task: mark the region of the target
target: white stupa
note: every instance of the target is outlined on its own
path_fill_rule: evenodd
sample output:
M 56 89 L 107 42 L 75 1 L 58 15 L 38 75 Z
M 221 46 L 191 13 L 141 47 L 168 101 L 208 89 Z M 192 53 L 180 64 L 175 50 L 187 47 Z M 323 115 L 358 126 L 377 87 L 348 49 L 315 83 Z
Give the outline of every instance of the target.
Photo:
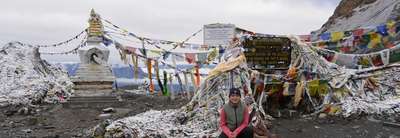
M 75 85 L 75 94 L 79 96 L 89 96 L 110 95 L 112 91 L 112 85 L 115 79 L 111 71 L 110 67 L 107 63 L 109 55 L 109 51 L 102 42 L 103 40 L 103 26 L 99 15 L 95 13 L 93 9 L 92 9 L 89 20 L 88 37 L 86 42 L 86 46 L 82 47 L 78 51 L 80 58 L 81 63 L 80 64 L 75 75 L 71 78 Z

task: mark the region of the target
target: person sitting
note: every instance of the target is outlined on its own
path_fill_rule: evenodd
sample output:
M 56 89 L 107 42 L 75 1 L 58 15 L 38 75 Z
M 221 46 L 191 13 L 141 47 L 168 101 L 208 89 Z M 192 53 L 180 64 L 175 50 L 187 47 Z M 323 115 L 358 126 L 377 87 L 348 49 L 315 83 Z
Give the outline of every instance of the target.
M 247 106 L 242 102 L 241 101 L 241 97 L 240 90 L 236 88 L 231 88 L 229 94 L 229 102 L 225 104 L 222 108 L 220 112 L 220 127 L 222 130 L 222 132 L 219 137 L 222 138 L 252 138 L 253 134 L 252 130 L 249 126 L 248 128 L 249 120 L 249 111 Z

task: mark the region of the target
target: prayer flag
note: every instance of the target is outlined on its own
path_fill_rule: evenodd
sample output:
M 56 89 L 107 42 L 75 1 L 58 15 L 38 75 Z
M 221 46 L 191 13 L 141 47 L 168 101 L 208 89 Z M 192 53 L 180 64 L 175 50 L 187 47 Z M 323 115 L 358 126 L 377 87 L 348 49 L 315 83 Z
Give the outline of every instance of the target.
M 327 46 L 325 42 L 318 42 L 318 47 L 322 48 L 326 48 L 326 46 Z
M 152 50 L 148 50 L 147 55 L 149 57 L 156 58 L 154 57 L 159 57 L 161 55 L 161 51 Z
M 189 70 L 189 74 L 191 78 L 192 83 L 192 87 L 193 86 L 197 89 L 195 91 L 199 88 L 196 86 L 196 82 L 193 71 L 191 70 Z
M 377 33 L 373 32 L 369 34 L 371 35 L 370 36 L 371 42 L 372 42 L 376 44 L 380 43 L 381 42 L 381 38 Z
M 391 49 L 389 59 L 389 63 L 395 63 L 400 61 L 400 49 L 398 48 L 396 48 L 392 50 Z
M 184 83 L 185 92 L 188 96 L 189 94 L 189 90 L 190 92 L 189 87 L 188 83 L 189 85 L 187 73 L 185 72 L 183 72 L 184 81 L 185 85 Z
M 212 61 L 216 58 L 214 57 L 217 57 L 218 52 L 217 54 L 217 48 L 215 48 L 209 53 L 211 54 L 208 54 L 207 58 L 208 62 Z
M 388 30 L 386 25 L 379 25 L 381 26 L 377 26 L 377 32 L 383 36 L 387 36 L 388 34 Z
M 353 32 L 351 31 L 345 31 L 344 34 L 345 37 L 349 37 L 353 35 Z
M 137 79 L 138 79 L 138 78 L 139 70 L 138 72 L 139 69 L 138 64 L 138 60 L 139 60 L 137 55 L 136 54 L 132 54 L 132 59 L 134 59 L 134 78 Z
M 103 41 L 102 41 L 105 46 L 108 46 L 113 43 L 113 41 L 105 37 L 103 37 Z
M 172 63 L 175 68 L 176 66 L 176 55 L 172 55 Z
M 196 87 L 199 87 L 200 85 L 200 78 L 199 65 L 197 64 L 195 65 L 196 77 Z
M 194 53 L 185 53 L 185 57 L 186 61 L 190 64 L 194 63 L 195 55 Z
M 207 53 L 200 53 L 198 54 L 197 55 L 198 61 L 202 64 L 206 62 L 207 60 Z
M 323 40 L 330 40 L 331 38 L 331 33 L 327 32 L 329 33 L 325 33 L 321 34 L 320 38 Z
M 385 44 L 385 48 L 392 48 L 396 46 L 391 42 L 388 42 L 386 43 Z
M 331 38 L 332 36 L 332 41 L 335 42 L 339 41 L 340 40 L 344 37 L 344 33 L 342 32 L 333 32 Z
M 128 52 L 128 54 L 131 54 L 136 52 L 136 48 L 132 47 L 127 47 L 129 46 L 125 47 L 125 48 Z
M 388 21 L 386 25 L 388 29 L 395 27 L 396 23 L 395 21 L 391 20 L 389 21 Z
M 311 32 L 311 39 L 310 37 L 311 40 L 309 41 L 314 42 L 318 40 L 318 36 L 317 33 L 313 32 Z
M 147 57 L 147 54 L 146 49 L 139 49 L 140 53 L 145 57 Z
M 159 69 L 159 64 L 156 60 L 154 64 L 154 69 L 156 74 L 156 78 L 159 86 L 160 87 L 160 91 L 163 92 L 164 88 L 163 89 L 163 85 L 160 78 Z
M 371 58 L 372 64 L 375 66 L 380 66 L 384 65 L 380 54 L 379 53 L 377 54 L 369 55 L 369 58 Z
M 356 36 L 362 36 L 364 33 L 364 29 L 357 29 L 353 31 L 353 35 Z
M 163 91 L 163 95 L 166 96 L 170 96 L 170 94 L 168 90 L 168 83 L 167 85 L 168 82 L 167 73 L 164 69 L 163 73 L 163 77 L 164 85 L 163 83 L 164 87 L 162 88 L 165 88 L 161 91 Z
M 147 59 L 147 65 L 148 71 L 148 75 L 150 82 L 150 92 L 152 95 L 154 91 L 154 87 L 152 79 L 152 62 L 151 64 L 152 60 L 151 59 Z
M 171 54 L 171 52 L 168 52 L 168 51 L 164 53 L 163 56 L 163 60 L 166 60 Z

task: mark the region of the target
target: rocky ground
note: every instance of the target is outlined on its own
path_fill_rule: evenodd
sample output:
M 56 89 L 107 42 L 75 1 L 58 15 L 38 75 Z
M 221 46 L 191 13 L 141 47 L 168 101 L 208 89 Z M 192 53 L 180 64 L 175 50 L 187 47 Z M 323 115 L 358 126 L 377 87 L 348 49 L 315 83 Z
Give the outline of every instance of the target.
M 108 116 L 98 116 L 103 113 L 102 108 L 64 108 L 62 104 L 50 105 L 42 105 L 38 107 L 28 108 L 28 110 L 18 107 L 9 107 L 1 108 L 0 121 L 0 138 L 15 138 L 13 137 L 31 138 L 35 137 L 40 138 L 45 137 L 50 138 L 63 137 L 61 138 L 80 137 L 87 137 L 87 130 L 102 122 L 106 119 L 111 119 L 113 120 L 134 115 L 152 109 L 158 110 L 178 108 L 187 103 L 188 99 L 181 99 L 171 100 L 165 97 L 150 97 L 142 95 L 132 95 L 126 105 L 119 107 L 114 107 L 115 112 Z M 286 138 L 297 137 L 315 138 L 328 137 L 348 138 L 352 137 L 357 138 L 373 137 L 380 138 L 393 138 L 400 137 L 400 127 L 395 124 L 388 124 L 384 122 L 397 122 L 400 120 L 387 120 L 391 117 L 375 117 L 357 116 L 346 118 L 323 116 L 318 117 L 296 117 L 292 118 L 288 117 L 275 118 L 272 123 L 271 132 L 276 134 L 280 137 Z
M 132 116 L 150 109 L 158 110 L 179 108 L 189 101 L 185 99 L 179 99 L 171 100 L 166 97 L 149 97 L 142 95 L 135 95 L 130 98 L 126 105 L 122 107 L 113 107 L 115 112 L 110 115 L 100 116 L 103 112 L 103 109 L 99 108 L 64 108 L 62 104 L 50 105 L 41 105 L 40 107 L 30 108 L 26 111 L 20 110 L 22 107 L 5 107 L 0 109 L 2 112 L 0 115 L 0 138 L 13 138 L 17 137 L 28 138 L 40 138 L 44 137 L 51 138 L 62 137 L 60 138 L 81 137 L 86 137 L 87 130 L 92 128 L 106 119 L 110 119 L 114 120 L 125 117 Z
M 271 130 L 272 133 L 275 133 L 284 138 L 400 138 L 400 126 L 396 126 L 396 123 L 392 124 L 388 124 L 389 120 L 381 121 L 384 118 L 378 119 L 378 117 L 366 116 L 360 116 L 347 118 L 333 117 L 321 117 L 311 118 L 296 118 L 292 119 L 284 118 L 275 119 L 273 122 L 273 127 Z

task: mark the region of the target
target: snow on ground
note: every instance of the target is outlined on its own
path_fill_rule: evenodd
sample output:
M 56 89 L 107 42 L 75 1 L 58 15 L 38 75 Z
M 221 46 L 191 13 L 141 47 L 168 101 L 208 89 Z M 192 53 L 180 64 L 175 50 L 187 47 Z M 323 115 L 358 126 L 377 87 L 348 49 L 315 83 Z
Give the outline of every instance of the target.
M 202 121 L 194 121 L 190 123 L 183 125 L 180 124 L 177 119 L 177 114 L 178 110 L 174 109 L 175 110 L 168 110 L 160 111 L 152 110 L 139 114 L 135 116 L 129 117 L 116 121 L 112 123 L 106 128 L 106 132 L 105 137 L 130 134 L 135 134 L 139 137 L 144 137 L 148 136 L 153 137 L 163 136 L 170 137 L 193 137 L 197 136 L 206 135 L 208 132 L 201 128 L 205 125 L 193 124 L 194 122 L 201 123 L 208 122 L 204 120 Z M 129 126 L 130 129 L 125 128 L 125 126 Z M 121 130 L 126 131 L 121 133 Z
M 18 42 L 13 42 L 7 44 L 1 48 L 0 53 L 0 106 L 4 106 L 12 104 L 25 104 L 45 102 L 54 102 L 60 99 L 55 95 L 64 96 L 69 96 L 71 92 L 73 84 L 69 79 L 67 73 L 59 67 L 54 66 L 41 59 L 38 52 L 38 48 L 22 44 Z

